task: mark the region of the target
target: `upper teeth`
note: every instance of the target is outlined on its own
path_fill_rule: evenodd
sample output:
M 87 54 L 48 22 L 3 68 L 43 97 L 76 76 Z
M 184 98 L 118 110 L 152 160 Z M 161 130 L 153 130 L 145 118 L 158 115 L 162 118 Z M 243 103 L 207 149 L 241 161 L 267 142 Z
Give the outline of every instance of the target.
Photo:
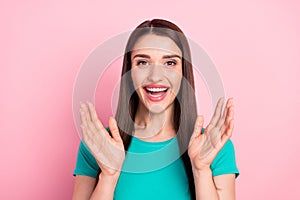
M 146 88 L 147 90 L 153 92 L 158 92 L 165 91 L 168 89 L 166 88 Z

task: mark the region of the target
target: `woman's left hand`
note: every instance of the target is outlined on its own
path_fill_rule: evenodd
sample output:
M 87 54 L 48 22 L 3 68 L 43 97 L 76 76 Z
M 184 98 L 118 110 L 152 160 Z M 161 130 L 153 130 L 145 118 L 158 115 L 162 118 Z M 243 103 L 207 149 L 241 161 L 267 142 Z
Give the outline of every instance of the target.
M 217 154 L 232 135 L 233 127 L 233 107 L 232 103 L 233 99 L 232 98 L 228 99 L 223 115 L 222 114 L 222 109 L 224 102 L 224 97 L 221 97 L 218 102 L 213 116 L 204 133 L 202 135 L 201 132 L 203 126 L 204 120 L 202 115 L 198 116 L 195 123 L 194 131 L 191 137 L 189 144 L 188 150 L 188 154 L 190 158 L 193 169 L 198 171 L 210 169 L 210 166 Z

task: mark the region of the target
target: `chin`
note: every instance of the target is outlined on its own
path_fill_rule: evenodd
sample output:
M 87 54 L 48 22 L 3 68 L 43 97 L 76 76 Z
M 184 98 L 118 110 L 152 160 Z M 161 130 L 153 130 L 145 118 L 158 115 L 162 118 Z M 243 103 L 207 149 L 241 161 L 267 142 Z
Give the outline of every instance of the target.
M 166 107 L 159 104 L 154 104 L 149 107 L 151 108 L 148 107 L 149 112 L 155 114 L 163 113 L 166 109 Z

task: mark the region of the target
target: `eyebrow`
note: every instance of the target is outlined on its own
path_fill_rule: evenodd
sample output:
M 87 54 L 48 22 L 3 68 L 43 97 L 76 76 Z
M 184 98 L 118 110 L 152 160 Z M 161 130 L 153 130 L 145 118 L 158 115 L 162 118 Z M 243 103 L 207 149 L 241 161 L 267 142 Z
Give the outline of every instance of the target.
M 145 54 L 137 54 L 131 59 L 137 58 L 135 57 L 149 58 L 150 60 L 151 57 L 149 55 Z M 170 55 L 165 55 L 162 57 L 163 59 L 167 58 L 171 58 L 176 57 L 180 59 L 182 58 L 178 55 L 174 54 Z

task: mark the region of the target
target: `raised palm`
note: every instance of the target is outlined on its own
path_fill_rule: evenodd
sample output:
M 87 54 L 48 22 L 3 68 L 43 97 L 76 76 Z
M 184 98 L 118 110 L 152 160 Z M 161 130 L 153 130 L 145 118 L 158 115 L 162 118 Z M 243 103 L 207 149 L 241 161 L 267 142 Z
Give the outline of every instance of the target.
M 198 116 L 195 123 L 194 131 L 190 140 L 188 152 L 193 168 L 197 170 L 207 169 L 215 158 L 217 154 L 232 135 L 233 127 L 233 111 L 232 98 L 228 99 L 228 100 L 222 116 L 222 109 L 224 102 L 224 97 L 221 97 L 218 102 L 213 116 L 210 122 L 206 128 L 204 133 L 202 135 L 201 132 L 204 121 L 203 116 Z
M 94 106 L 89 102 L 86 104 L 81 102 L 81 106 L 80 110 L 82 123 L 81 126 L 83 134 L 83 139 L 85 143 L 88 147 L 95 158 L 103 174 L 109 175 L 113 175 L 121 170 L 125 157 L 124 145 L 119 133 L 119 130 L 116 123 L 115 119 L 111 117 L 109 120 L 109 127 L 111 134 L 105 129 L 98 117 Z

